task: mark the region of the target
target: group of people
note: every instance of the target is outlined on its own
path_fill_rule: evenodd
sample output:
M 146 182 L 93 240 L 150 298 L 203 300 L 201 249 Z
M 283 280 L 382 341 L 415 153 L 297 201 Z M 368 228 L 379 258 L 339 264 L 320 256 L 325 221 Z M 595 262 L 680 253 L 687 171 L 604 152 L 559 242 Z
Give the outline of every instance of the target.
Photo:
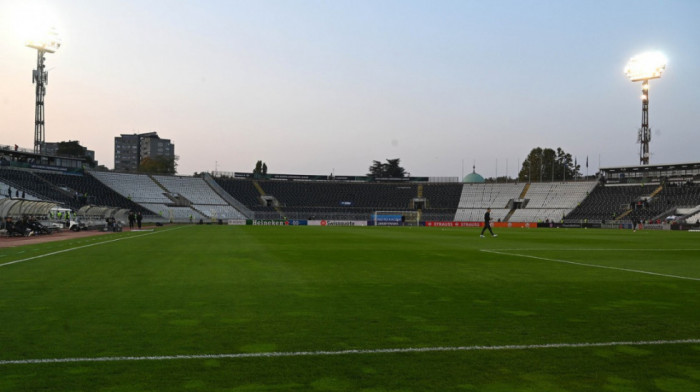
M 122 231 L 122 227 L 121 222 L 117 221 L 114 217 L 108 217 L 104 220 L 106 221 L 105 231 L 120 232 Z
M 142 220 L 143 218 L 141 212 L 134 213 L 133 211 L 129 211 L 128 218 L 130 230 L 134 230 L 135 222 L 140 230 L 142 226 Z
M 15 189 L 15 197 L 24 199 L 26 195 L 24 190 L 23 189 L 20 195 L 20 189 Z M 12 188 L 10 187 L 8 187 L 7 192 L 7 196 L 8 198 L 12 198 Z
M 49 234 L 51 231 L 37 220 L 33 217 L 25 217 L 15 222 L 12 217 L 6 217 L 1 228 L 4 228 L 9 236 L 30 236 L 40 234 Z

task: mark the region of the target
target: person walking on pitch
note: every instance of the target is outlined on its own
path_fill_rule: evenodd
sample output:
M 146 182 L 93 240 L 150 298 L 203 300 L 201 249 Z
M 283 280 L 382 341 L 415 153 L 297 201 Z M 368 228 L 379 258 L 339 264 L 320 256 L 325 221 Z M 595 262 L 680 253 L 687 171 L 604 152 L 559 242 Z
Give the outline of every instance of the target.
M 491 227 L 490 223 L 492 219 L 491 218 L 490 214 L 491 210 L 492 209 L 488 208 L 484 216 L 484 226 L 481 232 L 481 233 L 480 237 L 483 238 L 485 230 L 488 229 L 492 237 L 497 237 L 497 234 L 494 234 Z

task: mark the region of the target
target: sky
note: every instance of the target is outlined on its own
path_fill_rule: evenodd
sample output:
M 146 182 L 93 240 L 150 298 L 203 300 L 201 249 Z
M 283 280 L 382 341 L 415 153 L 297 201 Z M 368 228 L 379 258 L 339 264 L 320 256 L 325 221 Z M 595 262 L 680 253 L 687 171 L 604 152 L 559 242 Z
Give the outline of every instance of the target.
M 641 124 L 641 83 L 630 82 L 622 71 L 629 58 L 649 50 L 664 52 L 669 62 L 661 79 L 650 81 L 649 121 L 652 129 L 651 164 L 700 162 L 700 22 L 700 1 L 596 1 L 523 1 L 248 0 L 149 0 L 0 0 L 0 144 L 33 148 L 35 92 L 30 73 L 36 68 L 36 51 L 24 46 L 34 21 L 55 26 L 63 42 L 60 50 L 45 57 L 49 78 L 45 100 L 46 142 L 76 140 L 95 152 L 98 162 L 112 169 L 114 165 L 114 138 L 122 134 L 153 132 L 174 142 L 180 175 L 206 171 L 251 172 L 259 159 L 267 164 L 269 173 L 334 175 L 365 175 L 373 162 L 397 158 L 411 176 L 460 177 L 474 170 L 485 177 L 516 176 L 522 162 L 534 147 L 562 149 L 576 158 L 584 173 L 594 174 L 599 167 L 639 165 L 637 134 Z

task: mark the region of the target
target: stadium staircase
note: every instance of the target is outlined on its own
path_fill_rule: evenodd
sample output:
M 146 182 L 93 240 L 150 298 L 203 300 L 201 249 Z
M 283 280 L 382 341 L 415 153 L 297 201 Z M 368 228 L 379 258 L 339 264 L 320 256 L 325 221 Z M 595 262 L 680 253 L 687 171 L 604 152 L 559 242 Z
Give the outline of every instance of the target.
M 201 215 L 205 217 L 209 215 L 207 214 L 203 211 L 197 208 L 193 205 L 188 206 L 193 210 L 200 214 Z
M 526 183 L 519 197 L 519 199 L 524 199 L 530 187 L 530 183 Z
M 261 197 L 267 196 L 266 192 L 265 192 L 261 186 L 258 181 L 253 181 L 253 184 L 260 194 Z M 284 212 L 278 205 L 274 205 L 272 206 L 280 215 L 281 216 L 285 216 Z
M 530 183 L 526 183 L 522 191 L 519 196 L 519 200 L 524 200 L 525 197 L 530 187 Z M 517 209 L 513 207 L 512 207 L 508 213 L 504 218 L 503 220 L 504 222 L 508 222 L 509 220 L 516 211 Z
M 62 188 L 56 186 L 52 183 L 41 177 L 33 173 L 32 173 L 37 180 L 38 181 L 40 181 L 47 186 L 64 195 L 69 198 L 73 198 L 73 194 L 66 190 Z
M 663 185 L 661 185 L 653 191 L 649 196 L 649 198 L 653 198 L 654 197 L 658 194 L 663 190 Z
M 423 192 L 423 185 L 419 184 L 417 188 L 417 198 L 422 199 L 424 199 Z M 423 209 L 419 208 L 417 210 L 417 220 L 419 221 L 421 220 L 422 210 Z M 424 203 L 423 203 L 425 208 L 427 208 L 427 201 L 426 199 Z
M 151 180 L 167 194 L 169 193 L 169 190 L 162 185 L 154 176 L 149 174 L 150 175 L 147 175 Z
M 621 220 L 630 214 L 633 210 L 631 208 L 627 210 L 620 215 L 615 218 L 615 221 L 619 221 Z
M 236 209 L 243 215 L 247 218 L 254 218 L 254 213 L 247 207 L 237 199 L 230 194 L 217 183 L 210 174 L 204 173 L 203 179 L 215 193 L 219 195 L 223 199 Z
M 631 208 L 629 208 L 621 214 L 615 218 L 615 221 L 619 221 L 630 215 L 630 214 L 635 211 Z M 659 185 L 652 193 L 647 196 L 647 200 L 649 200 L 656 196 L 662 191 L 664 190 L 663 185 Z
M 153 175 L 148 174 L 148 177 L 159 187 L 163 190 L 163 195 L 171 201 L 167 206 L 176 207 L 187 207 L 199 211 L 193 207 L 192 202 L 185 197 L 181 195 L 172 192 L 168 189 Z M 206 215 L 205 213 L 201 215 Z

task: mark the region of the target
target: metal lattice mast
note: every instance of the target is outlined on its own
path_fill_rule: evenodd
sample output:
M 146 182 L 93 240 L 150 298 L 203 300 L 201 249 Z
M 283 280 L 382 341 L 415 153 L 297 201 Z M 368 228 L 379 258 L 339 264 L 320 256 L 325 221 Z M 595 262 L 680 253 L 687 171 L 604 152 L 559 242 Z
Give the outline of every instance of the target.
M 46 52 L 42 49 L 38 49 L 37 65 L 37 69 L 33 71 L 33 83 L 36 84 L 36 95 L 35 118 L 34 153 L 41 154 L 45 141 L 45 129 L 44 106 L 44 97 L 46 93 L 46 85 L 48 81 L 48 72 L 43 69 L 45 69 L 44 62 L 44 56 Z
M 44 97 L 46 93 L 46 86 L 48 82 L 48 71 L 45 71 L 45 67 L 44 62 L 46 53 L 54 53 L 61 45 L 60 39 L 54 28 L 51 28 L 43 39 L 28 42 L 26 46 L 37 50 L 37 69 L 33 71 L 33 83 L 36 84 L 35 117 L 34 153 L 41 155 L 45 141 L 45 136 Z
M 666 67 L 666 58 L 661 53 L 655 52 L 649 52 L 633 57 L 626 66 L 624 71 L 628 78 L 633 82 L 642 81 L 642 125 L 638 132 L 638 143 L 640 143 L 640 165 L 648 165 L 650 156 L 649 145 L 651 138 L 651 130 L 649 126 L 649 119 L 648 115 L 649 103 L 649 80 L 652 79 L 660 78 Z

